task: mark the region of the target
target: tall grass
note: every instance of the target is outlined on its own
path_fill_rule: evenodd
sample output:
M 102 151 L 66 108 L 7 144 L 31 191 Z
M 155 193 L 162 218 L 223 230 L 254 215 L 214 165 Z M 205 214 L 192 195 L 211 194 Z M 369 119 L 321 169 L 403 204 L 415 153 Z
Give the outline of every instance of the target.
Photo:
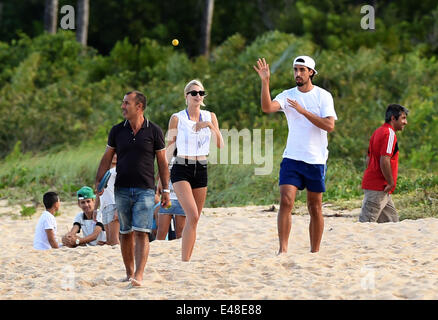
M 59 192 L 62 201 L 74 201 L 78 189 L 85 185 L 93 186 L 98 165 L 105 149 L 106 143 L 104 137 L 86 142 L 77 147 L 66 147 L 46 153 L 36 155 L 13 153 L 0 164 L 0 198 L 7 198 L 13 203 L 25 203 L 32 202 L 41 204 L 43 194 L 49 190 Z M 256 175 L 254 170 L 264 165 L 252 163 L 247 165 L 242 163 L 243 147 L 240 143 L 239 164 L 209 164 L 208 191 L 205 207 L 223 207 L 253 205 L 265 205 L 278 204 L 280 199 L 278 183 L 279 170 L 284 144 L 284 137 L 277 137 L 274 141 L 272 171 L 265 175 Z M 405 170 L 401 162 L 398 185 L 393 198 L 401 219 L 414 219 L 428 217 L 438 217 L 438 177 L 432 173 L 425 172 L 420 170 Z M 355 167 L 351 159 L 329 158 L 326 179 L 326 190 L 323 201 L 339 205 L 354 203 L 358 206 L 363 195 L 361 188 L 363 169 Z M 306 191 L 298 192 L 296 201 L 298 205 L 306 202 Z
M 30 202 L 41 203 L 42 195 L 48 191 L 53 191 L 58 192 L 62 200 L 72 200 L 77 190 L 84 185 L 94 186 L 94 180 L 98 164 L 102 156 L 105 149 L 105 142 L 99 141 L 94 141 L 93 143 L 87 142 L 75 148 L 65 146 L 63 150 L 55 152 L 34 155 L 28 154 L 20 154 L 5 160 L 0 166 L 0 198 L 6 198 L 13 202 Z

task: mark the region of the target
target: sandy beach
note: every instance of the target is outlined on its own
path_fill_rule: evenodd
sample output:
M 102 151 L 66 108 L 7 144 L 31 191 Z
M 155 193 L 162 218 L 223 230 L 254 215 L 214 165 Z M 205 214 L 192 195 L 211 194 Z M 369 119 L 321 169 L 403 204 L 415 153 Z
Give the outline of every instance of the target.
M 152 242 L 144 278 L 144 287 L 136 289 L 127 289 L 128 283 L 121 281 L 125 274 L 120 248 L 107 246 L 39 251 L 33 249 L 34 229 L 43 208 L 31 218 L 20 218 L 20 207 L 9 206 L 4 199 L 0 203 L 0 218 L 1 242 L 0 299 L 12 300 L 27 299 L 91 299 L 95 300 L 112 299 L 195 299 L 206 300 L 237 299 L 271 299 L 275 300 L 294 299 L 438 299 L 438 219 L 405 220 L 399 223 L 375 224 L 357 222 L 359 210 L 336 212 L 324 206 L 325 226 L 320 252 L 315 254 L 309 252 L 308 215 L 294 215 L 288 254 L 277 256 L 278 244 L 276 224 L 277 211 L 265 211 L 269 206 L 255 206 L 224 208 L 205 208 L 199 223 L 197 240 L 191 262 L 183 263 L 180 259 L 181 240 Z M 60 216 L 56 217 L 58 228 L 58 240 L 70 228 L 74 217 L 80 210 L 75 203 L 62 203 Z

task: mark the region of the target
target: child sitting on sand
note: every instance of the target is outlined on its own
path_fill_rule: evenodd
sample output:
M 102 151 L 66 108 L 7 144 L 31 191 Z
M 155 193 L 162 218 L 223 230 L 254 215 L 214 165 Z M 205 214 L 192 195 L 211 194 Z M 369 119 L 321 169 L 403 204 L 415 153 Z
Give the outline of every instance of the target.
M 36 226 L 33 247 L 38 250 L 45 250 L 53 248 L 59 248 L 62 246 L 56 241 L 57 224 L 54 215 L 60 208 L 60 201 L 57 193 L 53 192 L 48 192 L 43 195 L 43 202 L 46 209 L 41 215 Z
M 106 241 L 106 237 L 102 220 L 101 214 L 99 211 L 97 214 L 96 220 L 93 219 L 93 213 L 95 206 L 95 200 L 96 196 L 92 188 L 84 186 L 77 192 L 78 200 L 78 206 L 84 211 L 77 214 L 74 220 L 72 229 L 63 237 L 62 241 L 65 246 L 72 248 L 82 244 L 82 246 L 89 245 L 103 245 Z M 82 230 L 83 238 L 78 237 L 76 234 Z

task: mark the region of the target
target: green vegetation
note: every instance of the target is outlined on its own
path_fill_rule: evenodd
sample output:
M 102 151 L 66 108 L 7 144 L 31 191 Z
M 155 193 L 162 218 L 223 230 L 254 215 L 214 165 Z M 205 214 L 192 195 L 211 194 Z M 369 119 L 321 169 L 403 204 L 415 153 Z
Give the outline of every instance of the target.
M 76 192 L 84 185 L 94 186 L 94 179 L 99 161 L 105 149 L 105 141 L 101 139 L 90 142 L 86 142 L 76 147 L 64 146 L 62 151 L 42 152 L 38 154 L 15 154 L 14 157 L 5 159 L 0 166 L 0 198 L 6 198 L 14 202 L 22 202 L 20 201 L 42 203 L 42 195 L 48 191 L 55 191 L 60 195 L 61 201 L 68 201 L 73 200 Z
M 401 0 L 393 1 L 331 0 L 241 0 L 237 1 L 215 1 L 211 37 L 212 48 L 219 46 L 237 31 L 251 42 L 267 31 L 276 30 L 307 38 L 325 49 L 339 49 L 356 51 L 360 47 L 374 48 L 377 43 L 383 44 L 391 52 L 407 52 L 419 44 L 430 53 L 438 53 L 438 47 L 436 27 L 438 12 L 436 0 Z M 192 57 L 199 54 L 201 25 L 204 13 L 204 1 L 196 0 L 147 0 L 91 0 L 90 5 L 90 23 L 88 33 L 88 44 L 103 54 L 108 54 L 117 42 L 127 37 L 131 43 L 139 43 L 145 37 L 157 40 L 160 45 L 169 45 L 173 37 L 180 40 L 179 50 L 183 50 Z M 33 38 L 43 33 L 43 17 L 46 1 L 37 0 L 4 1 L 0 19 L 0 41 L 8 42 L 17 38 L 17 33 L 24 33 Z M 359 28 L 361 19 L 360 8 L 366 4 L 372 4 L 375 8 L 375 31 L 365 32 Z M 77 1 L 59 0 L 59 8 L 67 4 L 77 7 Z M 59 21 L 63 15 L 58 13 Z
M 93 185 L 98 163 L 104 151 L 105 139 L 93 139 L 76 147 L 67 147 L 63 150 L 35 155 L 25 154 L 17 155 L 0 164 L 0 198 L 6 198 L 13 202 L 41 202 L 43 192 L 55 189 L 60 195 L 62 201 L 71 201 L 75 199 L 75 192 L 84 185 Z M 253 164 L 247 165 L 241 164 L 235 165 L 209 164 L 209 192 L 206 203 L 206 207 L 256 205 L 265 205 L 278 204 L 279 200 L 278 184 L 278 172 L 283 147 L 282 143 L 274 148 L 274 160 L 272 173 L 268 175 L 254 175 L 254 169 L 261 166 Z M 438 209 L 438 177 L 434 174 L 419 170 L 401 170 L 397 192 L 394 197 L 401 219 L 414 219 L 428 217 L 437 217 Z M 333 204 L 335 208 L 344 209 L 350 209 L 357 208 L 360 204 L 362 193 L 360 186 L 362 171 L 356 168 L 350 163 L 336 159 L 330 159 L 328 166 L 327 181 L 327 191 L 324 196 L 324 201 Z M 306 192 L 299 192 L 297 199 L 297 206 L 303 206 L 306 199 Z M 22 206 L 22 216 L 29 216 L 35 213 L 35 208 Z
M 255 164 L 222 165 L 212 163 L 209 170 L 209 194 L 206 207 L 278 203 L 278 170 L 287 135 L 286 121 L 281 113 L 266 115 L 260 109 L 260 81 L 252 67 L 258 57 L 265 57 L 271 67 L 271 92 L 273 96 L 294 85 L 291 62 L 297 54 L 313 55 L 317 63 L 318 74 L 314 83 L 332 92 L 338 117 L 335 131 L 329 135 L 329 156 L 325 201 L 349 207 L 362 197 L 361 182 L 366 151 L 370 135 L 383 122 L 384 112 L 388 103 L 400 103 L 410 110 L 407 129 L 397 135 L 400 147 L 400 173 L 395 199 L 402 218 L 437 217 L 438 181 L 438 118 L 437 114 L 438 92 L 432 89 L 433 84 L 438 83 L 438 62 L 434 54 L 437 49 L 433 34 L 426 29 L 434 26 L 438 7 L 425 15 L 427 5 L 423 3 L 416 12 L 407 3 L 403 9 L 387 6 L 377 19 L 375 32 L 361 31 L 357 6 L 348 5 L 346 10 L 330 6 L 328 1 L 321 1 L 321 7 L 297 1 L 294 5 L 299 22 L 288 29 L 285 24 L 291 16 L 279 14 L 276 23 L 285 27 L 256 36 L 236 33 L 216 45 L 209 58 L 191 55 L 160 40 L 144 37 L 132 42 L 128 37 L 117 41 L 106 56 L 91 47 L 82 49 L 71 32 L 59 32 L 55 35 L 41 34 L 32 38 L 23 33 L 9 42 L 0 42 L 0 195 L 15 202 L 30 201 L 41 203 L 42 194 L 49 190 L 58 190 L 63 200 L 72 200 L 77 189 L 84 185 L 93 185 L 97 167 L 104 150 L 109 129 L 121 119 L 120 102 L 126 91 L 137 89 L 146 93 L 148 100 L 146 116 L 166 131 L 170 115 L 184 107 L 183 88 L 190 79 L 199 78 L 208 90 L 207 108 L 217 114 L 221 129 L 274 129 L 273 173 L 266 175 L 254 175 Z M 299 194 L 297 202 L 305 202 L 305 192 Z M 409 10 L 417 13 L 409 16 Z
M 28 206 L 22 205 L 22 210 L 20 212 L 21 216 L 24 217 L 30 217 L 36 213 L 36 208 L 33 206 Z

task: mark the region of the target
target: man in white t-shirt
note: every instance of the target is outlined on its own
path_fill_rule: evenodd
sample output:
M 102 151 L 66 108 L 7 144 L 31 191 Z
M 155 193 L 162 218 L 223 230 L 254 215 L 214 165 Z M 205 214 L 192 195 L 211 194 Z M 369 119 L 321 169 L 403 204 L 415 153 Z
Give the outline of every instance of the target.
M 270 75 L 269 65 L 264 58 L 259 60 L 254 68 L 261 78 L 261 107 L 263 112 L 271 113 L 280 111 L 284 113 L 287 119 L 289 132 L 286 147 L 283 154 L 283 159 L 280 169 L 279 181 L 281 198 L 278 216 L 279 254 L 287 252 L 292 219 L 291 215 L 297 190 L 307 189 L 307 203 L 310 216 L 310 223 L 309 227 L 311 252 L 318 252 L 324 228 L 324 222 L 322 212 L 322 195 L 325 190 L 326 163 L 328 156 L 327 132 L 333 132 L 337 118 L 332 96 L 329 92 L 313 84 L 312 79 L 317 73 L 314 60 L 308 56 L 299 56 L 293 61 L 294 76 L 297 86 L 284 91 L 271 100 L 269 85 Z
M 84 186 L 77 192 L 78 200 L 78 206 L 83 210 L 75 216 L 72 229 L 62 238 L 63 244 L 69 247 L 75 247 L 79 245 L 103 245 L 106 241 L 106 237 L 102 221 L 102 217 L 100 212 L 97 213 L 96 221 L 93 218 L 93 213 L 95 206 L 95 200 L 96 196 L 92 188 Z M 81 238 L 76 235 L 82 231 L 83 237 Z
M 59 210 L 60 206 L 60 201 L 57 193 L 53 192 L 48 192 L 43 195 L 43 202 L 46 209 L 42 214 L 39 219 L 35 229 L 34 243 L 33 244 L 34 248 L 38 250 L 45 250 L 53 248 L 59 248 L 62 246 L 56 241 L 57 224 L 54 215 Z

